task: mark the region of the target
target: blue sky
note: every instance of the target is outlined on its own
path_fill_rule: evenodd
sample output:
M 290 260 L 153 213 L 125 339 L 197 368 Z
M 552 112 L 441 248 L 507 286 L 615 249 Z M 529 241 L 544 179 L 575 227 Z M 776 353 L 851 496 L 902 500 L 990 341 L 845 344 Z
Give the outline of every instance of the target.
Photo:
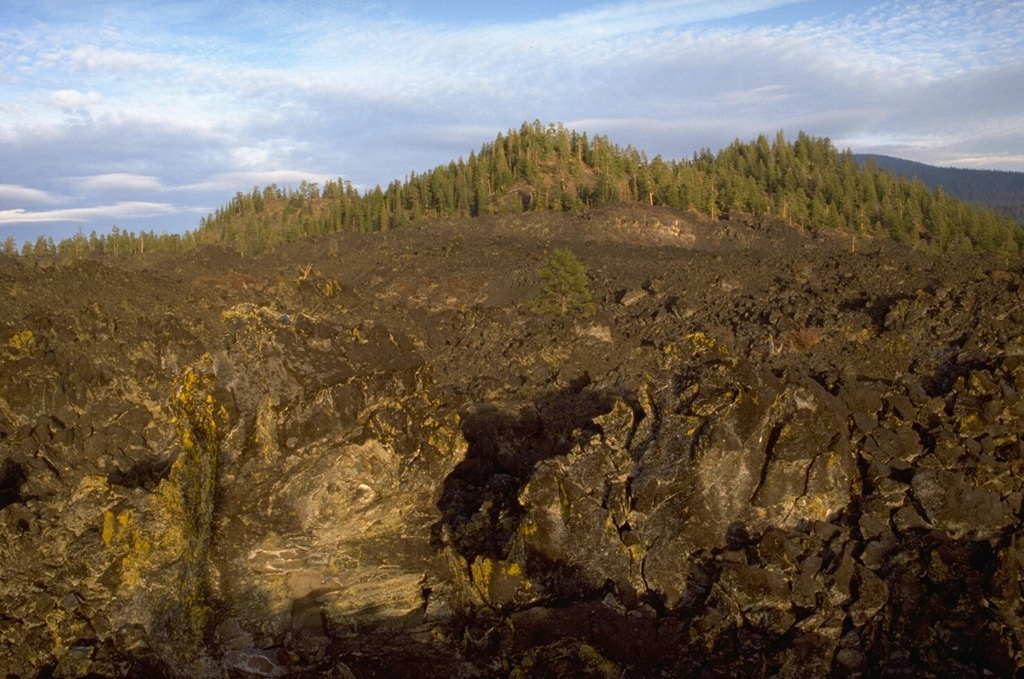
M 367 189 L 458 158 L 524 121 L 556 122 L 673 159 L 778 131 L 829 136 L 838 147 L 893 155 L 937 165 L 1024 170 L 1024 0 L 824 1 L 751 0 L 481 1 L 316 2 L 222 1 L 117 2 L 0 0 L 0 239 L 33 240 L 41 233 L 58 239 L 112 228 L 181 232 L 240 192 L 272 183 L 284 186 L 341 177 Z

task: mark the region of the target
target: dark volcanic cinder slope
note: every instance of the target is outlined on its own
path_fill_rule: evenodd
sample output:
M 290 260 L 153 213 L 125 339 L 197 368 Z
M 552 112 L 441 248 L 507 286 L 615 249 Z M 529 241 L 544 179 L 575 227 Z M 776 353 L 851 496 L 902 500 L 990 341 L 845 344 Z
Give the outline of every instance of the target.
M 781 223 L 737 215 L 727 222 L 630 203 L 584 213 L 493 217 L 297 242 L 255 259 L 210 249 L 187 255 L 66 262 L 2 260 L 0 275 L 0 665 L 10 676 L 595 677 L 1012 676 L 1024 665 L 1020 590 L 1024 365 L 1023 268 L 995 257 L 929 257 L 880 241 L 804 235 Z M 587 318 L 537 316 L 527 303 L 541 291 L 537 272 L 553 249 L 570 248 L 586 269 L 597 313 Z

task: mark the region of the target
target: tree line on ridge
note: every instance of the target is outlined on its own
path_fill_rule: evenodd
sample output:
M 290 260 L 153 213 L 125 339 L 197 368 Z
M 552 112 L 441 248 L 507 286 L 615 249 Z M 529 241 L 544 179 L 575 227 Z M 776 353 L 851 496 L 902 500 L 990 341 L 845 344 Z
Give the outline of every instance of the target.
M 21 254 L 52 254 L 80 256 L 93 252 L 121 254 L 187 250 L 215 244 L 252 256 L 298 239 L 344 231 L 382 231 L 425 220 L 542 211 L 580 211 L 608 203 L 631 201 L 701 212 L 713 219 L 732 211 L 775 216 L 808 230 L 835 229 L 857 234 L 888 238 L 933 252 L 996 251 L 1014 255 L 1024 250 L 1024 227 L 992 209 L 969 205 L 938 188 L 932 191 L 923 182 L 902 177 L 869 161 L 861 165 L 849 150 L 839 152 L 830 140 L 800 133 L 790 142 L 780 130 L 771 141 L 765 134 L 748 143 L 737 140 L 716 154 L 705 148 L 684 160 L 667 160 L 627 146 L 622 148 L 606 138 L 536 121 L 500 134 L 467 157 L 362 192 L 341 178 L 320 185 L 303 181 L 295 190 L 274 185 L 237 193 L 227 204 L 201 220 L 197 228 L 182 234 L 133 233 L 114 227 L 110 234 L 79 234 L 56 243 L 43 237 L 22 247 Z M 1 249 L 10 255 L 20 252 L 10 237 Z

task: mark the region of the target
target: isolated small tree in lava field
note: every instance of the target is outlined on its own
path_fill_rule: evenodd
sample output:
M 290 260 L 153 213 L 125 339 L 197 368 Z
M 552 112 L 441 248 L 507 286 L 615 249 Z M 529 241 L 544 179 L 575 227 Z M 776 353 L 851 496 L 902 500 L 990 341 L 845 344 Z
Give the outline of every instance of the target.
M 586 317 L 594 313 L 595 307 L 592 301 L 585 270 L 573 252 L 567 249 L 555 249 L 550 255 L 546 263 L 538 272 L 542 289 L 541 294 L 530 303 L 531 308 L 539 313 L 563 316 L 570 314 L 578 314 Z

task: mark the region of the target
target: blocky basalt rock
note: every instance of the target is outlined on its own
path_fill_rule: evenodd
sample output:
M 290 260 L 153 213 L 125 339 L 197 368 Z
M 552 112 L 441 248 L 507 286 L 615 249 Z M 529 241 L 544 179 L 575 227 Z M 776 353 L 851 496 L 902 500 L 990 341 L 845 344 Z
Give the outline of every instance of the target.
M 737 215 L 722 224 L 659 208 L 614 205 L 586 215 L 519 215 L 299 242 L 254 261 L 218 252 L 0 267 L 6 312 L 0 331 L 0 664 L 11 676 L 188 677 L 722 677 L 919 676 L 1012 676 L 1024 667 L 1023 548 L 1024 321 L 1021 265 L 979 257 L 935 258 L 888 246 L 850 254 L 848 238 L 807 237 L 779 221 Z M 540 317 L 525 306 L 537 294 L 536 271 L 550 247 L 570 247 L 586 268 L 597 313 L 586 320 Z

